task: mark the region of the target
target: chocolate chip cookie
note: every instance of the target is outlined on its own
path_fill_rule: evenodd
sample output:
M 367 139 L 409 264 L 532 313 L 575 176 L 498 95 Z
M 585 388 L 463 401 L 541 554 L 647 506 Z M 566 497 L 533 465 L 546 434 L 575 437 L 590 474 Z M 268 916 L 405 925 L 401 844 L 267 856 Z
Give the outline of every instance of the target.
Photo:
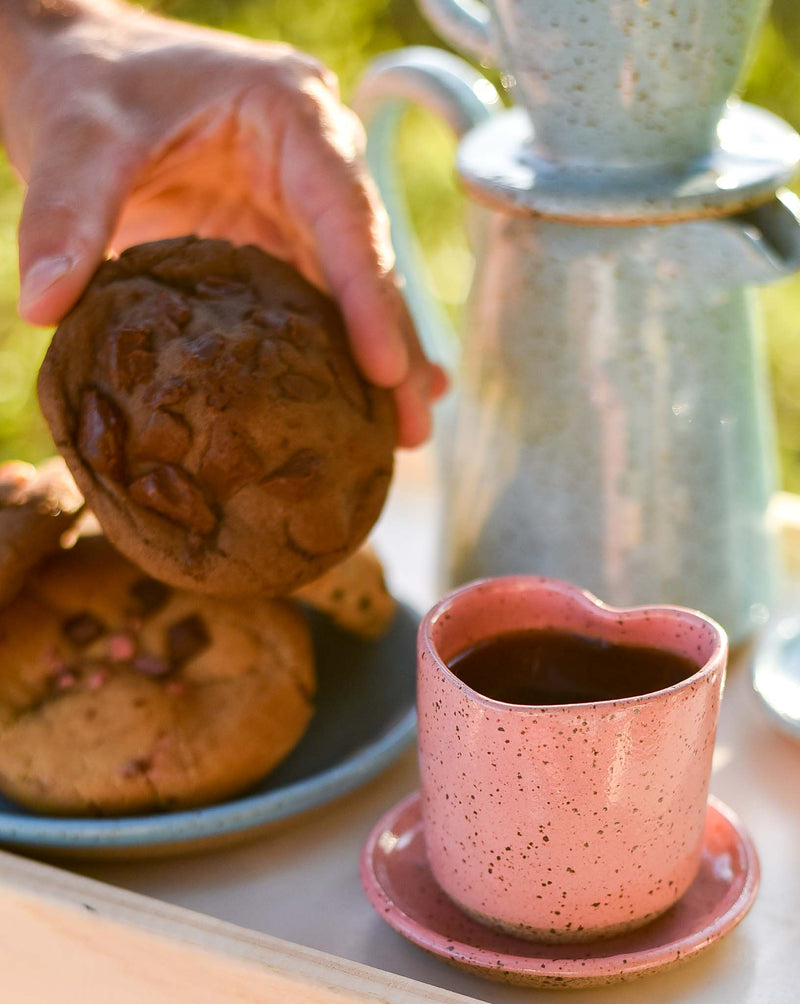
M 289 602 L 248 598 L 235 600 L 187 594 L 146 576 L 99 537 L 85 537 L 31 573 L 22 593 L 0 613 L 2 668 L 0 675 L 0 791 L 32 809 L 54 814 L 103 815 L 174 809 L 208 803 L 239 792 L 259 780 L 295 746 L 310 720 L 315 679 L 310 635 L 301 612 Z
M 0 465 L 0 605 L 9 602 L 21 589 L 29 570 L 34 567 L 45 557 L 58 549 L 61 538 L 74 524 L 83 510 L 84 500 L 62 458 L 56 457 L 43 462 L 38 468 L 21 461 L 10 461 Z
M 381 562 L 376 553 L 369 545 L 365 546 L 313 582 L 296 591 L 292 596 L 325 614 L 342 629 L 359 637 L 369 639 L 377 638 L 389 627 L 396 613 L 397 603 L 387 589 Z
M 365 382 L 356 370 L 339 313 L 331 301 L 308 284 L 294 269 L 252 246 L 235 247 L 226 242 L 185 237 L 137 246 L 99 268 L 82 299 L 58 328 L 39 375 L 39 398 L 59 449 L 111 542 L 152 575 L 174 585 L 205 593 L 283 595 L 320 575 L 359 547 L 381 511 L 391 477 L 395 432 L 392 395 Z

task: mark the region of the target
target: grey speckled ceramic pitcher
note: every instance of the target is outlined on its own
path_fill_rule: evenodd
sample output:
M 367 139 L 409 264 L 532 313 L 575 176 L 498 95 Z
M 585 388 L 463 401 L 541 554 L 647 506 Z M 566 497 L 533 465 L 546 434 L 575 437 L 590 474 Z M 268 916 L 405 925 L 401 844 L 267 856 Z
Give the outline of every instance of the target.
M 511 93 L 522 104 L 505 110 L 489 82 L 456 56 L 429 48 L 402 50 L 377 60 L 360 86 L 355 103 L 368 125 L 368 156 L 393 218 L 393 233 L 410 303 L 429 351 L 457 369 L 455 399 L 439 418 L 445 497 L 442 525 L 442 588 L 484 575 L 529 572 L 570 580 L 616 605 L 667 603 L 699 608 L 724 624 L 735 642 L 748 636 L 769 612 L 774 567 L 766 508 L 775 485 L 771 408 L 750 286 L 789 273 L 800 265 L 800 228 L 794 196 L 781 190 L 800 158 L 800 139 L 784 122 L 759 109 L 724 99 L 734 85 L 763 6 L 755 0 L 502 0 L 491 4 L 425 0 L 424 7 L 440 29 L 474 54 L 497 61 L 515 80 Z M 397 117 L 406 101 L 418 101 L 442 114 L 460 137 L 456 168 L 468 193 L 477 264 L 460 340 L 449 340 L 444 316 L 428 295 L 392 170 L 392 144 Z
M 765 0 L 493 0 L 485 4 L 469 0 L 420 0 L 430 20 L 458 48 L 504 70 L 514 100 L 526 108 L 536 125 L 535 150 L 552 158 L 603 164 L 640 163 L 651 161 L 680 163 L 709 151 L 724 106 L 736 84 L 750 42 L 766 7 Z

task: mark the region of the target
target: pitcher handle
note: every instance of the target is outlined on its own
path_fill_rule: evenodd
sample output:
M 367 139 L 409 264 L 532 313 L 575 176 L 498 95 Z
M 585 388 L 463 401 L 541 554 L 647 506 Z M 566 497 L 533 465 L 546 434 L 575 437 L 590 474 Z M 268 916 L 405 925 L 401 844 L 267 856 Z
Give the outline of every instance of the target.
M 495 49 L 490 12 L 486 5 L 478 0 L 417 0 L 426 17 L 442 37 L 459 49 L 464 50 L 486 65 L 493 64 L 495 57 Z
M 459 137 L 500 108 L 500 99 L 493 85 L 463 60 L 443 50 L 420 46 L 396 51 L 377 58 L 368 67 L 353 96 L 352 106 L 361 117 L 367 130 L 367 161 L 389 214 L 398 272 L 404 283 L 405 296 L 426 353 L 452 371 L 456 360 L 456 339 L 444 310 L 431 292 L 419 248 L 397 179 L 393 155 L 395 132 L 405 105 L 413 101 L 441 116 Z
M 758 273 L 754 281 L 768 281 L 794 274 L 800 267 L 800 200 L 790 189 L 779 189 L 771 200 L 751 210 L 729 218 L 732 225 L 738 228 L 740 236 L 754 262 L 754 270 L 758 265 Z

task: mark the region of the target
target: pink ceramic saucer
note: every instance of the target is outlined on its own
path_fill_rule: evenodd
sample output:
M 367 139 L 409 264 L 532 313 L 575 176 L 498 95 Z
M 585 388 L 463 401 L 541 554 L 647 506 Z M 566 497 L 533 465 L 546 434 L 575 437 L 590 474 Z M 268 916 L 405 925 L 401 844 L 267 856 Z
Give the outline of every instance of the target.
M 574 988 L 607 984 L 670 968 L 698 954 L 732 930 L 745 916 L 755 897 L 759 882 L 759 863 L 753 844 L 734 814 L 718 800 L 710 799 L 704 838 L 704 848 L 698 875 L 682 899 L 660 918 L 640 929 L 609 939 L 585 944 L 559 945 L 530 942 L 490 930 L 465 915 L 438 887 L 427 864 L 419 807 L 419 793 L 412 794 L 385 814 L 374 827 L 363 849 L 360 868 L 361 881 L 372 905 L 387 923 L 412 942 L 449 963 L 483 977 L 520 985 Z

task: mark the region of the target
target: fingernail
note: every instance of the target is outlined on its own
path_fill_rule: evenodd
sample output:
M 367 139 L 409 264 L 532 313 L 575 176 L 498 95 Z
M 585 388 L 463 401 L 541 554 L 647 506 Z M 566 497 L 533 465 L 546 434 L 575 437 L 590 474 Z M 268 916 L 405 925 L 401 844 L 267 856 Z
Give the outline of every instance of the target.
M 72 259 L 66 256 L 54 256 L 40 259 L 29 269 L 22 282 L 19 299 L 19 312 L 23 313 L 40 299 L 42 295 L 58 281 L 71 271 L 73 264 Z

